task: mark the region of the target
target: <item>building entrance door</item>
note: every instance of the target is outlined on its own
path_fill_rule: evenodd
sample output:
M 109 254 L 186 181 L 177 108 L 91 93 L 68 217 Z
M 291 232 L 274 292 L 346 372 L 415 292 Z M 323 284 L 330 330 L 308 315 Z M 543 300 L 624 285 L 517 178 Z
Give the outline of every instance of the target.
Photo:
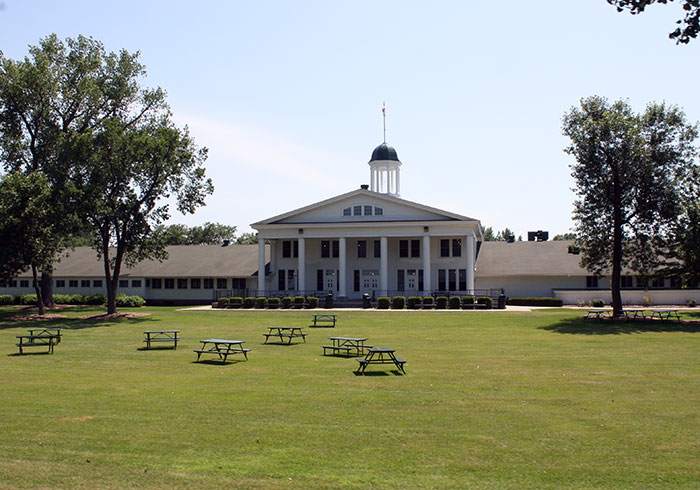
M 366 293 L 372 296 L 374 295 L 379 286 L 379 270 L 362 270 L 361 285 L 361 293 L 364 294 Z
M 418 275 L 416 269 L 408 269 L 406 272 L 406 291 L 407 295 L 415 295 L 418 291 Z
M 330 270 L 328 268 L 325 272 L 325 290 L 330 291 L 334 293 L 337 291 L 337 274 L 336 270 Z

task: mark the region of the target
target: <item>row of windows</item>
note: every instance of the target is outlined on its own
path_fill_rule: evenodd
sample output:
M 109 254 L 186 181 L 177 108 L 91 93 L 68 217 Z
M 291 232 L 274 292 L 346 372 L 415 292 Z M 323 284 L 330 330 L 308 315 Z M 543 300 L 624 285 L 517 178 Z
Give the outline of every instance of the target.
M 651 288 L 661 288 L 666 287 L 667 283 L 666 278 L 662 277 L 655 277 L 650 279 L 646 277 L 636 277 L 636 286 L 639 288 L 653 287 Z M 620 282 L 622 288 L 634 288 L 635 276 L 621 276 Z M 597 276 L 586 276 L 586 288 L 598 288 L 599 284 Z M 668 280 L 668 288 L 678 288 L 682 287 L 682 280 L 677 277 L 670 277 Z
M 189 279 L 185 278 L 163 278 L 153 278 L 151 279 L 146 279 L 146 287 L 153 289 L 175 289 L 177 285 L 177 289 L 214 289 L 215 280 L 217 289 L 228 289 L 228 278 L 193 278 Z M 245 278 L 231 278 L 231 289 L 244 289 L 248 286 Z
M 66 288 L 66 281 L 69 288 L 79 288 L 77 287 L 86 288 L 103 288 L 103 280 L 63 280 L 59 279 L 55 281 L 55 288 Z M 29 280 L 20 280 L 0 281 L 0 287 L 5 288 L 9 287 L 12 288 L 18 287 L 23 288 L 29 288 Z M 32 281 L 32 287 L 36 287 L 34 281 Z
M 348 207 L 343 209 L 343 216 L 373 216 L 371 215 L 379 216 L 383 215 L 383 208 L 370 205 L 354 205 L 356 206 Z
M 461 257 L 462 243 L 460 239 L 440 239 L 440 257 Z
M 399 258 L 420 258 L 421 240 L 415 239 L 407 240 L 399 240 Z M 462 241 L 459 239 L 440 239 L 440 257 L 462 257 Z M 339 240 L 321 240 L 321 258 L 339 258 Z M 286 240 L 282 242 L 282 258 L 298 258 L 298 241 Z M 367 258 L 367 240 L 358 240 L 357 245 L 357 258 Z M 381 257 L 381 244 L 380 240 L 373 240 L 373 255 L 376 259 Z

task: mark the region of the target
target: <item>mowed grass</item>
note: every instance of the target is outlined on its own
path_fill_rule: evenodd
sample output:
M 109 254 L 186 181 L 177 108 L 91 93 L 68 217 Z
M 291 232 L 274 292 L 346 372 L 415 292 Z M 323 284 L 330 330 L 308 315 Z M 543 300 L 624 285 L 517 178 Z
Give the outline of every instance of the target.
M 71 318 L 40 323 L 65 327 L 63 339 L 52 354 L 17 355 L 16 338 L 37 322 L 11 320 L 15 309 L 1 308 L 0 323 L 0 487 L 65 488 L 224 488 L 700 488 L 700 329 L 691 323 L 633 322 L 616 324 L 581 321 L 581 311 L 552 309 L 528 312 L 338 312 L 338 327 L 308 329 L 307 344 L 262 345 L 267 325 L 309 326 L 310 311 L 179 311 L 174 308 L 144 308 L 149 317 L 115 320 L 79 320 L 99 309 L 66 309 Z M 322 356 L 322 347 L 330 336 L 367 337 L 370 345 L 393 347 L 406 361 L 406 376 L 370 367 L 377 375 L 355 376 L 356 360 Z M 194 363 L 200 338 L 245 339 L 250 361 L 226 364 Z M 180 329 L 183 340 L 177 349 L 143 351 L 143 329 Z M 684 319 L 700 318 L 697 314 L 684 313 Z

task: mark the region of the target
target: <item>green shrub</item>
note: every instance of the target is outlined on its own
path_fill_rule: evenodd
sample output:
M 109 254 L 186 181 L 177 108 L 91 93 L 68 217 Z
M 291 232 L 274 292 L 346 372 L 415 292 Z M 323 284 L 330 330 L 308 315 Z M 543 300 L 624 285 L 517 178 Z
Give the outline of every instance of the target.
M 240 308 L 243 302 L 243 298 L 241 297 L 233 297 L 229 298 L 227 306 L 230 308 Z
M 466 296 L 462 298 L 462 305 L 472 305 L 475 303 L 475 299 L 474 296 Z
M 424 310 L 425 309 L 429 309 L 434 307 L 434 298 L 431 296 L 427 296 L 422 298 L 422 302 Z
M 392 298 L 391 308 L 394 309 L 404 309 L 406 301 L 406 300 L 405 296 L 396 296 Z
M 255 304 L 255 298 L 253 297 L 246 297 L 243 301 L 243 308 L 253 308 Z
M 0 305 L 9 305 L 13 304 L 14 300 L 14 298 L 10 295 L 0 295 Z
M 124 294 L 120 294 L 116 296 L 116 307 L 143 307 L 146 303 L 145 299 L 138 296 L 128 296 Z
M 436 309 L 446 309 L 448 300 L 448 298 L 444 296 L 438 296 L 436 299 Z
M 305 301 L 305 297 L 303 296 L 295 296 L 293 302 L 293 303 L 295 309 L 299 309 L 303 308 Z
M 281 302 L 280 298 L 269 298 L 267 301 L 267 307 L 271 309 L 275 309 L 280 307 L 281 303 Z
M 62 294 L 54 294 L 54 303 L 56 304 L 65 305 L 70 304 L 70 295 Z
M 454 296 L 449 298 L 449 309 L 460 309 L 461 305 L 461 298 L 459 297 Z
M 492 309 L 493 304 L 493 300 L 489 297 L 484 296 L 478 298 L 477 301 L 478 304 L 484 304 L 486 309 Z
M 599 308 L 604 306 L 605 304 L 604 300 L 602 299 L 594 299 L 591 304 L 592 304 L 593 307 L 597 307 Z
M 507 303 L 508 305 L 527 306 L 538 306 L 559 307 L 563 306 L 563 299 L 559 298 L 545 297 L 515 297 L 513 298 L 508 298 Z
M 378 297 L 377 300 L 377 308 L 380 309 L 389 309 L 390 305 L 391 305 L 391 301 L 389 297 Z
M 696 307 L 696 301 L 694 300 L 690 300 L 687 306 L 692 308 Z
M 290 308 L 293 301 L 294 300 L 290 297 L 283 297 L 282 300 L 282 307 L 285 308 Z
M 411 296 L 407 298 L 407 308 L 410 309 L 417 309 L 421 307 L 422 303 L 422 298 L 417 296 Z
M 74 295 L 70 295 L 69 303 L 67 304 L 76 305 L 80 305 L 85 304 L 85 302 L 84 295 L 80 294 L 72 294 Z
M 265 297 L 259 297 L 255 298 L 255 308 L 262 309 L 260 308 L 265 308 L 266 302 L 267 302 L 267 298 Z
M 226 297 L 222 297 L 217 300 L 217 307 L 224 307 L 228 306 L 230 299 L 231 298 Z
M 649 296 L 644 296 L 643 299 L 643 306 L 648 307 L 654 306 L 653 305 L 653 297 Z
M 307 303 L 309 308 L 314 309 L 312 308 L 317 308 L 319 304 L 319 298 L 311 296 L 310 296 L 306 298 Z
M 107 303 L 107 298 L 105 294 L 93 294 L 89 295 L 84 295 L 84 304 L 89 305 L 103 305 Z
M 22 294 L 14 296 L 14 303 L 20 305 L 36 305 L 38 300 L 36 294 Z

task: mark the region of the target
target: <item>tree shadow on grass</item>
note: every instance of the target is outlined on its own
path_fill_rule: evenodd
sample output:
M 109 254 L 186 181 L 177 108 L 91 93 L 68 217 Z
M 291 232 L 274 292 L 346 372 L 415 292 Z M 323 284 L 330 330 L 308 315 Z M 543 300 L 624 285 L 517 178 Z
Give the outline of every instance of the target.
M 650 332 L 677 332 L 700 333 L 700 322 L 692 321 L 685 321 L 681 322 L 670 320 L 617 320 L 587 321 L 582 318 L 570 318 L 561 320 L 552 324 L 540 327 L 540 329 L 554 332 L 564 334 L 603 335 L 613 335 L 632 334 Z
M 160 320 L 150 315 L 146 316 L 132 317 L 120 317 L 116 318 L 110 317 L 80 318 L 75 317 L 38 319 L 28 318 L 14 319 L 22 314 L 26 311 L 20 310 L 0 311 L 0 330 L 19 328 L 60 327 L 67 330 L 77 330 L 89 328 L 108 327 L 123 324 L 132 324 L 137 325 L 147 321 L 150 322 L 159 322 Z M 72 308 L 68 311 L 74 312 L 80 310 Z M 86 309 L 86 311 L 94 311 L 94 309 Z

